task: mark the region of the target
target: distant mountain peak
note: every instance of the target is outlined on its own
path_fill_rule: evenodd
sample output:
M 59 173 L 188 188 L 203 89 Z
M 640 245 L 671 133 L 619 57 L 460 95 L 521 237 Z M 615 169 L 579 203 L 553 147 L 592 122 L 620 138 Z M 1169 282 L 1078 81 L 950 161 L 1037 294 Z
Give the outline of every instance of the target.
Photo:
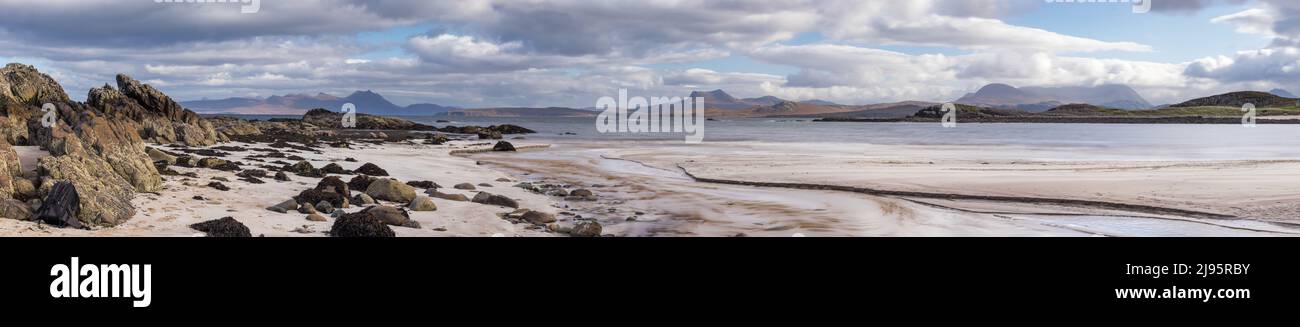
M 1282 97 L 1289 98 L 1296 98 L 1298 97 L 1291 93 L 1286 90 L 1278 88 L 1276 88 L 1268 92 L 1269 93 Z
M 726 92 L 720 89 L 706 92 L 695 91 L 689 96 L 693 98 L 700 97 L 705 98 L 706 101 L 711 100 L 723 102 L 735 101 L 737 99 L 732 96 Z
M 1035 112 L 1044 111 L 1064 104 L 1073 103 L 1087 104 L 1118 109 L 1147 109 L 1152 106 L 1133 89 L 1124 84 L 1107 84 L 1095 86 L 1053 87 L 1014 87 L 1006 84 L 994 83 L 980 88 L 977 92 L 964 96 L 954 102 L 958 103 L 1002 109 L 1014 109 Z
M 333 111 L 341 110 L 345 103 L 351 103 L 355 105 L 359 112 L 380 115 L 406 115 L 410 114 L 429 115 L 445 112 L 453 108 L 428 103 L 414 104 L 405 107 L 394 104 L 378 93 L 371 90 L 358 90 L 342 98 L 322 92 L 311 95 L 307 93 L 284 95 L 272 95 L 264 99 L 252 98 L 232 98 L 216 100 L 206 100 L 182 102 L 183 106 L 199 112 L 210 113 L 254 113 L 299 114 L 311 109 L 322 108 Z

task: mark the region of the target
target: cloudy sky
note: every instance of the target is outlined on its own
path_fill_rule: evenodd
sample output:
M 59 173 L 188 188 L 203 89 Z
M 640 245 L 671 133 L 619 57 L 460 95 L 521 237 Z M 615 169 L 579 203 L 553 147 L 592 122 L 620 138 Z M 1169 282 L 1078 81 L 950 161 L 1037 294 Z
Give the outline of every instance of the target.
M 1168 103 L 1227 91 L 1281 88 L 1300 93 L 1300 0 L 1154 0 L 1151 13 L 1135 13 L 1130 3 L 1050 3 L 1040 0 L 832 0 L 704 1 L 476 0 L 438 1 L 263 0 L 257 13 L 244 14 L 238 4 L 171 4 L 145 0 L 0 0 L 0 61 L 31 63 L 59 80 L 74 98 L 83 99 L 89 88 L 111 82 L 115 73 L 128 73 L 182 100 L 320 92 L 345 95 L 355 90 L 374 90 L 401 104 L 426 102 L 467 107 L 506 106 L 593 106 L 598 97 L 617 94 L 619 87 L 644 96 L 684 95 L 693 90 L 723 89 L 742 98 L 770 95 L 797 100 L 823 99 L 851 105 L 909 100 L 949 101 L 991 82 L 1025 86 L 1069 86 L 1120 83 L 1134 87 L 1152 103 Z

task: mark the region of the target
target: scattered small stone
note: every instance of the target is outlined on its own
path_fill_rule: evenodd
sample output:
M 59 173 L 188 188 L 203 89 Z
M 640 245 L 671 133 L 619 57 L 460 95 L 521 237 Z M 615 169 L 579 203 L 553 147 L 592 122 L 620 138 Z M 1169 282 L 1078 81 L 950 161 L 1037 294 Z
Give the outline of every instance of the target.
M 377 203 L 372 197 L 364 193 L 360 193 L 354 197 L 355 199 L 354 201 L 359 205 L 372 205 Z
M 584 221 L 576 223 L 569 232 L 569 235 L 576 237 L 596 237 L 600 236 L 603 228 L 598 222 L 590 221 Z
M 223 184 L 219 182 L 212 182 L 207 185 L 208 187 L 222 191 L 228 191 L 231 189 L 230 188 Z
M 512 208 L 518 208 L 519 206 L 516 200 L 504 196 L 491 194 L 487 192 L 479 192 L 472 200 L 472 202 L 491 205 L 495 205 Z
M 288 175 L 283 172 L 277 172 L 274 177 L 275 180 L 283 182 L 290 181 L 292 180 L 288 177 Z
M 449 194 L 440 192 L 434 189 L 430 189 L 425 192 L 430 196 L 436 198 L 453 201 L 464 202 L 468 202 L 471 200 L 466 195 L 460 194 Z
M 540 225 L 552 223 L 556 222 L 556 218 L 553 214 L 537 211 L 530 211 L 522 215 L 523 220 L 527 221 L 527 222 Z
M 315 206 L 315 210 L 319 212 L 326 213 L 326 214 L 333 213 L 335 209 L 332 204 L 328 201 L 319 201 Z
M 513 181 L 507 178 L 499 178 L 494 181 L 499 182 L 508 183 Z
M 299 208 L 299 204 L 294 200 L 290 199 L 275 205 L 266 208 L 267 210 L 276 212 L 281 213 L 286 213 L 292 210 L 296 210 Z
M 441 188 L 441 186 L 434 182 L 430 181 L 409 181 L 405 184 L 418 188 L 433 189 Z
M 212 180 L 223 182 L 230 182 L 230 180 L 226 178 L 217 176 L 219 177 L 215 177 L 209 178 Z
M 298 212 L 302 214 L 312 214 L 317 213 L 315 207 L 307 203 L 300 203 L 298 207 Z
M 476 188 L 473 184 L 467 183 L 461 183 L 453 186 L 453 188 L 461 190 L 476 190 Z
M 198 195 L 196 195 L 192 197 L 193 200 L 204 201 L 207 199 L 202 196 Z
M 492 184 L 486 183 L 480 183 L 476 185 L 479 187 L 489 187 L 487 188 L 495 187 Z
M 430 197 L 426 196 L 418 196 L 407 206 L 413 211 L 436 211 L 437 207 Z
M 422 228 L 421 224 L 417 221 L 413 220 L 408 220 L 408 221 L 401 225 L 401 227 L 416 229 L 420 229 Z

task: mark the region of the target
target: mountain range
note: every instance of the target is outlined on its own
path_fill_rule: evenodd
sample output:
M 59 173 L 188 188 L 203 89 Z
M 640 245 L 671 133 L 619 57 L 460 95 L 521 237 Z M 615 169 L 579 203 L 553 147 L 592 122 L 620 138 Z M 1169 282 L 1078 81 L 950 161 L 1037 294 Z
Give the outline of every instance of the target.
M 1286 90 L 1278 88 L 1276 88 L 1268 92 L 1269 93 L 1282 97 L 1287 98 L 1299 98 Z
M 988 84 L 974 93 L 968 94 L 953 102 L 956 103 L 1002 109 L 1012 109 L 1030 112 L 1042 112 L 1065 104 L 1078 103 L 1085 103 L 1103 107 L 1134 110 L 1139 109 L 1148 109 L 1153 106 L 1134 90 L 1126 85 L 1113 84 L 1090 87 L 1029 87 L 1019 88 L 1004 84 Z
M 210 114 L 218 113 L 235 114 L 267 114 L 300 115 L 312 109 L 323 108 L 339 112 L 344 104 L 351 103 L 355 105 L 359 113 L 379 115 L 433 115 L 447 112 L 456 108 L 424 103 L 401 106 L 394 104 L 379 94 L 371 91 L 357 91 L 345 97 L 339 97 L 323 93 L 312 95 L 304 94 L 278 95 L 265 98 L 255 98 L 239 97 L 215 100 L 203 100 L 180 102 L 181 105 L 196 112 Z

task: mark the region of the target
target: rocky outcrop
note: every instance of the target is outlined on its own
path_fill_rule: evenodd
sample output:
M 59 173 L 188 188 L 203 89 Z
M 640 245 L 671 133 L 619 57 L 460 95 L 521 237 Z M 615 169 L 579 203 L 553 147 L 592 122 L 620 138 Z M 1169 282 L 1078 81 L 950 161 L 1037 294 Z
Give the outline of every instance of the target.
M 537 132 L 517 125 L 504 124 L 502 125 L 495 125 L 486 127 L 474 126 L 448 126 L 437 129 L 440 132 L 458 134 L 487 134 L 491 135 L 532 134 Z
M 52 78 L 38 71 L 33 66 L 11 63 L 0 69 L 0 102 L 11 102 L 17 104 L 38 107 L 45 103 L 65 103 L 70 101 L 62 87 Z
M 367 114 L 356 114 L 355 126 L 347 128 L 352 128 L 366 130 L 398 130 L 421 131 L 429 131 L 434 130 L 434 127 L 413 122 L 403 119 L 369 115 Z M 343 129 L 344 114 L 324 109 L 313 109 L 305 114 L 302 121 L 313 125 L 331 129 Z
M 74 184 L 81 193 L 80 199 L 81 209 L 77 217 L 82 223 L 100 226 L 114 226 L 128 220 L 135 212 L 130 203 L 135 192 L 157 192 L 161 187 L 161 177 L 146 153 L 144 143 L 134 131 L 132 122 L 123 120 L 110 120 L 79 104 L 69 104 L 62 108 L 69 114 L 63 117 L 60 125 L 38 131 L 50 134 L 38 137 L 52 156 L 39 159 L 37 170 L 42 179 L 40 190 L 43 195 L 57 182 L 68 182 Z
M 189 146 L 209 146 L 229 139 L 225 136 L 217 132 L 211 123 L 199 117 L 196 113 L 185 109 L 163 93 L 146 84 L 142 84 L 126 75 L 118 74 L 117 79 L 117 90 L 108 85 L 91 90 L 87 98 L 87 103 L 102 110 L 108 115 L 124 117 L 138 124 L 138 132 L 140 137 L 151 142 L 163 144 L 181 144 Z

